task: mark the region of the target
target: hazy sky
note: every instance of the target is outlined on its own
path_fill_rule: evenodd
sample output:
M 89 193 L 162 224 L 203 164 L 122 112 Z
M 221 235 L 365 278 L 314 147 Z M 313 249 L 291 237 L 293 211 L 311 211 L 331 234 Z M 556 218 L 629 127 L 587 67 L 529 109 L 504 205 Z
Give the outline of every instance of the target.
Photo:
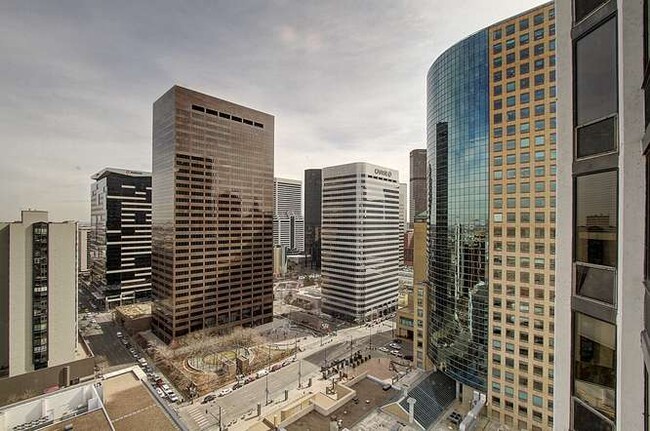
M 89 220 L 90 176 L 106 166 L 150 171 L 152 103 L 174 83 L 276 115 L 275 176 L 302 179 L 304 169 L 364 160 L 399 170 L 401 181 L 408 182 L 409 150 L 425 147 L 425 77 L 429 66 L 447 47 L 470 34 L 497 21 L 544 2 L 527 0 L 473 1 L 441 0 L 419 1 L 372 0 L 364 1 L 212 1 L 82 1 L 34 1 L 4 0 L 0 4 L 0 220 L 18 220 L 20 208 L 49 209 L 51 220 L 70 219 Z

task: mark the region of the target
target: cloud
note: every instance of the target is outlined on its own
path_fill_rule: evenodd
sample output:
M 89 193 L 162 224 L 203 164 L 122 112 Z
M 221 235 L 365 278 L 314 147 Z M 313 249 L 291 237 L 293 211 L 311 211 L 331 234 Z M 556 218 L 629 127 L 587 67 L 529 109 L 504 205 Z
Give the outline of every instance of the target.
M 366 161 L 400 170 L 402 182 L 408 178 L 409 150 L 423 147 L 426 139 L 425 75 L 430 64 L 448 46 L 479 29 L 540 2 L 515 0 L 496 2 L 439 0 L 433 8 L 428 1 L 395 2 L 387 0 L 307 2 L 285 0 L 233 2 L 229 1 L 86 1 L 63 0 L 56 2 L 0 2 L 0 150 L 0 220 L 15 219 L 26 205 L 50 210 L 52 219 L 89 219 L 90 175 L 107 166 L 146 170 L 151 168 L 151 119 L 153 102 L 175 83 L 276 115 L 275 175 L 301 179 L 305 168 Z

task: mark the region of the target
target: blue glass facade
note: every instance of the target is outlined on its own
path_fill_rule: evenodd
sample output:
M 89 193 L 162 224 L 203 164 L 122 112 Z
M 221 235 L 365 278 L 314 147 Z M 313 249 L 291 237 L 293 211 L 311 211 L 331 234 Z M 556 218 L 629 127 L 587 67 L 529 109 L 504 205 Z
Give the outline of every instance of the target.
M 488 159 L 489 119 L 488 30 L 483 30 L 461 41 L 443 53 L 432 65 L 427 76 L 427 150 L 430 186 L 429 295 L 430 322 L 429 327 L 429 355 L 435 365 L 455 380 L 485 393 L 487 384 L 488 301 L 487 280 L 487 257 L 489 164 Z

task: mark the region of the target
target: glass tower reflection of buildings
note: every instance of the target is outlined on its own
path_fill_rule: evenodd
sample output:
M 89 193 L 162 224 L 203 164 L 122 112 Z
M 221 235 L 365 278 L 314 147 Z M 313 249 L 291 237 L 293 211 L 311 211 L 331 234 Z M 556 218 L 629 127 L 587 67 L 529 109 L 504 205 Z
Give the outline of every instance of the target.
M 487 377 L 487 300 L 488 296 L 486 278 L 486 242 L 488 223 L 488 67 L 487 30 L 482 30 L 458 43 L 443 53 L 432 65 L 427 75 L 427 145 L 429 169 L 430 240 L 429 251 L 430 260 L 429 271 L 430 296 L 429 356 L 437 367 L 462 384 L 485 392 Z

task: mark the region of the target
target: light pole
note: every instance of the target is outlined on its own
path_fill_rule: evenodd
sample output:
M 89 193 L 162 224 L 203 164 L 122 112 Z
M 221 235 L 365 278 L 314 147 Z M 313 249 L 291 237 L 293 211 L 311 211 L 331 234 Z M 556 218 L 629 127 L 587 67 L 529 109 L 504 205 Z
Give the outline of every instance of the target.
M 268 353 L 267 366 L 265 380 L 265 387 L 266 401 L 266 405 L 270 404 L 269 403 L 269 395 L 268 380 L 270 372 L 269 368 L 270 368 L 271 349 L 271 345 L 269 343 L 269 349 Z

